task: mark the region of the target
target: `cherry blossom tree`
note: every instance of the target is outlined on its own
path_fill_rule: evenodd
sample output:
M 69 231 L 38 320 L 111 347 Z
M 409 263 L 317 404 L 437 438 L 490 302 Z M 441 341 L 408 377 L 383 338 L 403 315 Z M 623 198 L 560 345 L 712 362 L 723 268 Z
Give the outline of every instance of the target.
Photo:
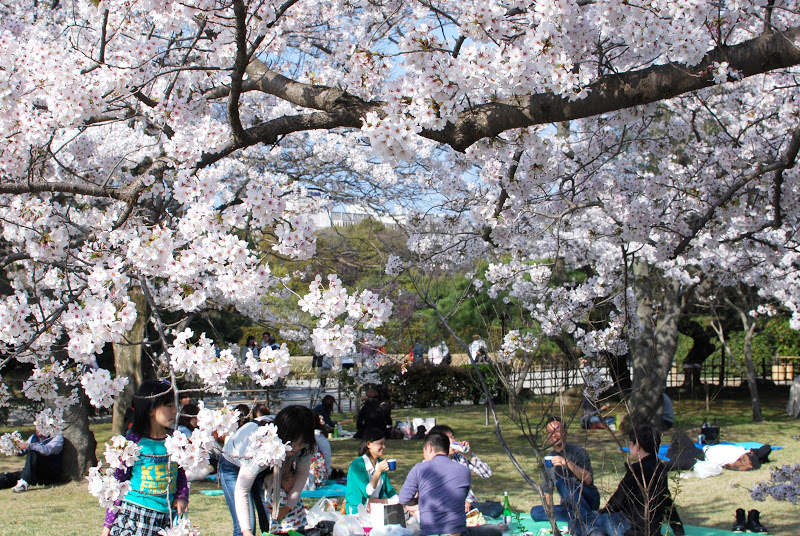
M 752 285 L 787 309 L 800 328 L 797 271 L 797 155 L 800 139 L 795 99 L 800 21 L 795 3 L 782 0 L 656 1 L 363 1 L 127 0 L 0 0 L 0 223 L 3 233 L 2 265 L 13 290 L 0 302 L 2 367 L 14 359 L 34 366 L 23 393 L 61 412 L 84 394 L 95 406 L 109 406 L 127 380 L 96 369 L 94 356 L 110 343 L 156 343 L 165 372 L 198 376 L 208 389 L 223 391 L 235 361 L 229 352 L 217 356 L 206 336 L 186 331 L 186 319 L 206 308 L 227 307 L 256 320 L 275 320 L 262 299 L 270 294 L 293 299 L 318 321 L 294 332 L 331 356 L 350 351 L 359 330 L 379 326 L 391 311 L 391 303 L 369 292 L 345 290 L 335 276 L 314 280 L 307 295 L 293 296 L 285 278 L 275 278 L 258 244 L 268 243 L 271 254 L 303 259 L 315 254 L 313 213 L 329 208 L 333 197 L 311 195 L 307 162 L 324 166 L 315 190 L 353 196 L 369 190 L 371 203 L 404 221 L 420 265 L 450 266 L 489 258 L 487 293 L 505 291 L 527 309 L 547 337 L 566 329 L 587 355 L 630 353 L 634 363 L 632 402 L 638 419 L 653 417 L 674 350 L 679 313 L 702 278 Z M 139 291 L 146 300 L 158 341 L 126 341 L 139 313 L 132 296 Z M 284 372 L 285 350 L 250 357 L 249 371 L 271 382 Z M 551 286 L 553 267 L 546 258 L 570 267 L 592 266 L 589 278 Z M 587 315 L 600 302 L 610 311 L 600 324 L 584 326 Z M 537 341 L 511 338 L 500 355 L 510 355 Z M 184 319 L 166 326 L 163 311 Z M 396 274 L 404 265 L 392 258 L 388 271 Z M 0 403 L 7 391 L 0 379 Z

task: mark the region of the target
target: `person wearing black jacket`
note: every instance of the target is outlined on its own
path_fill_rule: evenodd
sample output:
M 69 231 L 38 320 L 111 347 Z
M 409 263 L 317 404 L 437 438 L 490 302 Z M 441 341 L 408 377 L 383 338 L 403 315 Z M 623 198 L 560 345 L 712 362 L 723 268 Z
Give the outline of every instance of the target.
M 391 418 L 387 413 L 386 409 L 379 401 L 377 389 L 371 388 L 366 391 L 366 399 L 357 416 L 356 421 L 357 429 L 356 438 L 361 438 L 365 430 L 372 428 L 377 428 L 385 432 L 392 424 Z
M 588 532 L 589 536 L 656 536 L 661 534 L 660 527 L 667 508 L 672 506 L 668 485 L 667 469 L 656 457 L 661 441 L 661 433 L 648 425 L 641 425 L 630 431 L 630 452 L 626 472 L 618 487 L 598 516 L 593 524 L 593 529 Z

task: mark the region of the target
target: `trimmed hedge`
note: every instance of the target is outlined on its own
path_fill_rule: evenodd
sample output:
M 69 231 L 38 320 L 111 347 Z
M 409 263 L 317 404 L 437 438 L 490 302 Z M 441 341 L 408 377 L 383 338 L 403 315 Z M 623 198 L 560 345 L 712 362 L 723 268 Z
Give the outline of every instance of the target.
M 422 365 L 409 367 L 404 375 L 399 364 L 393 364 L 379 368 L 378 373 L 381 383 L 388 386 L 394 407 L 413 407 L 424 408 L 432 406 L 450 406 L 465 401 L 470 401 L 475 404 L 479 403 L 483 395 L 477 375 L 472 365 L 452 366 L 444 366 Z M 507 393 L 492 366 L 483 364 L 480 367 L 494 400 L 498 402 L 507 402 Z

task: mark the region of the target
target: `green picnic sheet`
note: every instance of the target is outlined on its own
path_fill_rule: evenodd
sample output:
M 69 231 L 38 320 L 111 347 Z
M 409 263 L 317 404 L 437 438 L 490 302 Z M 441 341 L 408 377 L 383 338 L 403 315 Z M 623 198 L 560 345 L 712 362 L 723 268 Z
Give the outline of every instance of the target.
M 540 529 L 550 529 L 552 525 L 547 521 L 537 522 L 523 515 L 520 520 L 520 525 L 515 520 L 512 524 L 512 534 L 518 534 L 521 532 L 528 532 L 535 536 L 539 535 Z M 729 530 L 725 530 L 695 526 L 685 525 L 684 529 L 687 536 L 718 536 L 736 534 L 744 534 L 742 533 L 735 533 Z M 562 532 L 566 532 L 567 526 L 567 522 L 558 522 L 557 524 Z M 662 528 L 662 534 L 666 534 L 673 535 L 672 530 L 668 531 Z M 759 533 L 762 535 L 767 535 L 770 533 Z M 490 517 L 487 521 L 492 522 Z

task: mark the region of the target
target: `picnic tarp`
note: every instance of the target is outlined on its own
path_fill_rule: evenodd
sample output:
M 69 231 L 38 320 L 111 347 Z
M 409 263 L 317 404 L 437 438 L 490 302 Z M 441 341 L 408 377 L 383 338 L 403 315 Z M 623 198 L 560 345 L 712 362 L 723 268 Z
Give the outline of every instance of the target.
M 301 493 L 301 498 L 314 498 L 337 497 L 342 497 L 346 496 L 346 486 L 330 479 L 325 486 L 319 487 L 315 490 L 303 490 Z
M 533 536 L 538 536 L 541 529 L 549 530 L 551 526 L 548 520 L 539 522 L 531 520 L 528 516 L 521 516 L 519 525 L 516 521 L 512 522 L 511 534 L 518 534 L 521 532 L 525 532 L 529 533 Z M 732 534 L 743 534 L 741 533 L 734 533 L 729 530 L 725 530 L 695 526 L 684 525 L 685 534 L 688 536 L 726 536 Z M 557 524 L 562 531 L 566 531 L 566 523 L 560 522 Z M 664 527 L 661 534 L 672 534 L 672 531 L 667 532 L 668 528 Z M 766 536 L 770 533 L 760 533 Z
M 739 442 L 735 443 L 727 442 L 720 442 L 715 445 L 734 445 L 742 447 L 746 450 L 757 449 L 764 445 L 763 443 L 750 441 L 748 442 Z M 658 458 L 663 461 L 669 461 L 666 455 L 669 445 L 662 444 L 659 449 Z M 783 446 L 771 446 L 771 451 L 783 449 Z M 706 446 L 711 446 L 705 444 L 695 443 L 695 446 L 701 449 Z M 621 451 L 627 452 L 629 451 L 629 447 L 622 447 Z

